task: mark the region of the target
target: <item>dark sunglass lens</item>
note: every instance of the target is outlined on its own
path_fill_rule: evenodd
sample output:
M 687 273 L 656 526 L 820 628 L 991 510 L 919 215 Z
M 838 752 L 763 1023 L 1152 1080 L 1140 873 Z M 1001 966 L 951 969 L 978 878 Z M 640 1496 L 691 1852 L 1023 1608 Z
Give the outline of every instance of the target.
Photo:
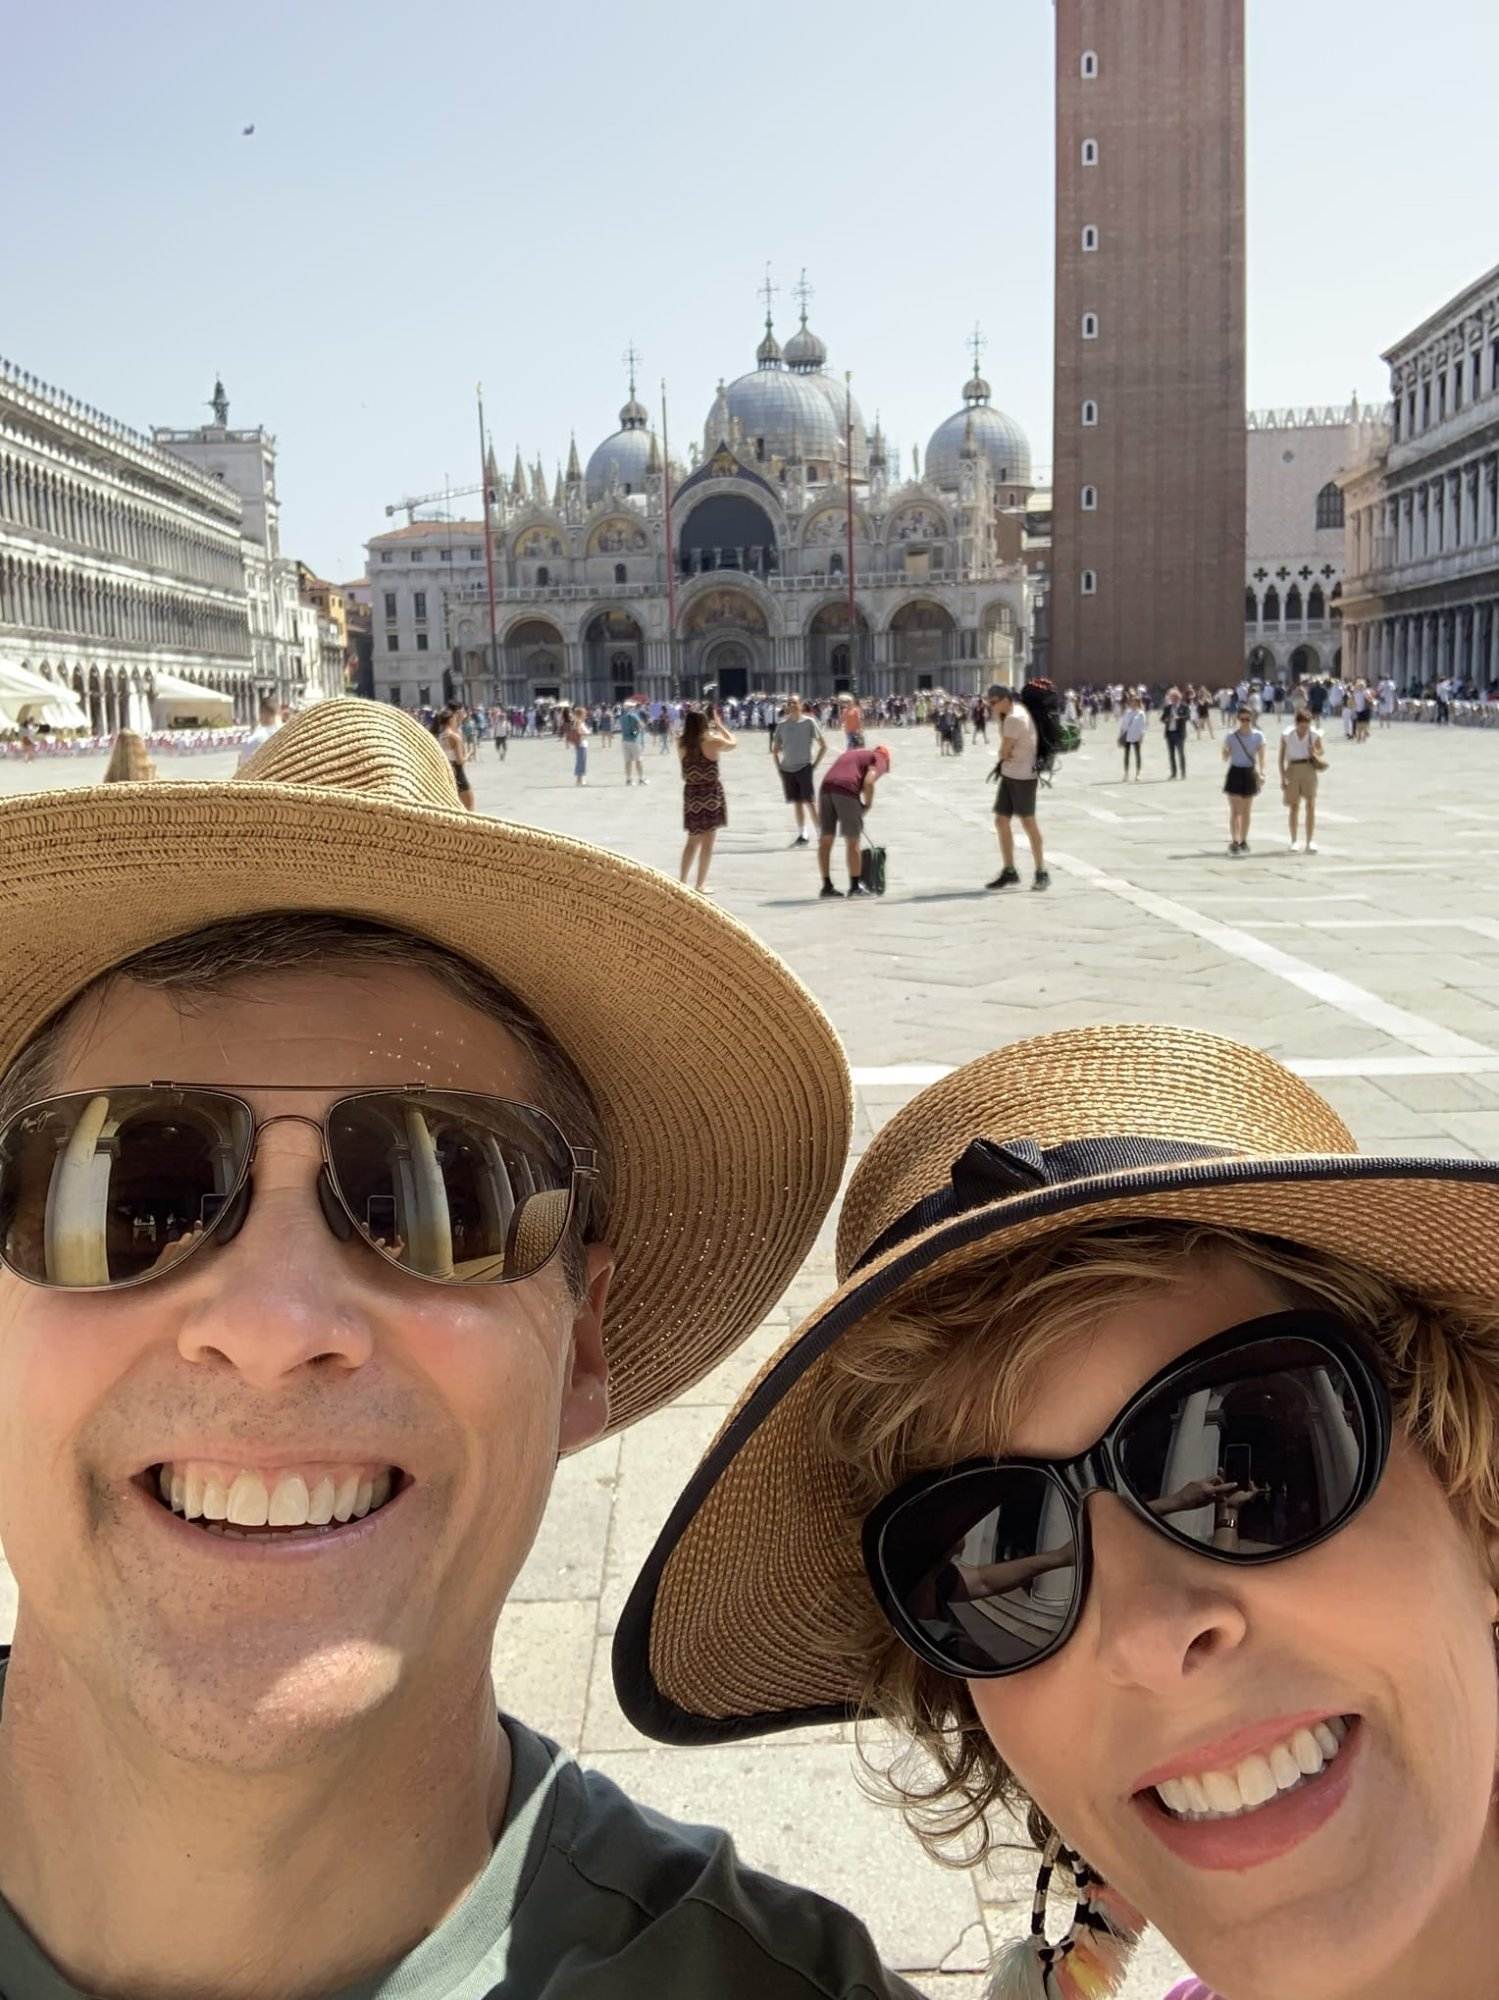
M 570 1209 L 573 1164 L 570 1150 L 550 1118 L 528 1106 L 464 1094 L 376 1092 L 336 1104 L 329 1122 L 329 1152 L 339 1193 L 360 1231 L 404 1266 L 424 1276 L 462 1284 L 530 1277 L 547 1263 L 561 1244 Z
M 250 1121 L 243 1105 L 214 1093 L 141 1087 L 53 1098 L 23 1111 L 0 1133 L 0 1246 L 10 1267 L 34 1281 L 69 1288 L 100 1287 L 158 1274 L 194 1247 L 217 1219 L 240 1177 L 251 1142 Z
M 1305 1338 L 1287 1337 L 1251 1345 L 1217 1358 L 1165 1388 L 1131 1419 L 1119 1445 L 1120 1469 L 1133 1494 L 1176 1533 L 1221 1551 L 1268 1557 L 1314 1540 L 1341 1517 L 1357 1493 L 1368 1442 L 1362 1405 L 1349 1372 L 1335 1352 Z
M 1072 1518 L 1060 1491 L 1046 1476 L 1025 1467 L 963 1472 L 914 1497 L 886 1523 L 879 1548 L 885 1582 L 913 1627 L 940 1653 L 954 1674 L 982 1673 L 1025 1665 L 1054 1643 L 1072 1609 L 1078 1571 Z

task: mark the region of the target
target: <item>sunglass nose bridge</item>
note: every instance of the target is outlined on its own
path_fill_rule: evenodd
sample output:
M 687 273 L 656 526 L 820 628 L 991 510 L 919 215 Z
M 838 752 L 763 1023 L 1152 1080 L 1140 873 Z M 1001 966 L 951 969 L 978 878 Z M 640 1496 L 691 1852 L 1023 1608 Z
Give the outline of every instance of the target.
M 317 1177 L 317 1198 L 323 1216 L 334 1236 L 341 1242 L 347 1242 L 353 1235 L 353 1223 L 334 1187 L 328 1167 L 323 1163 Z
M 1070 1495 L 1079 1506 L 1091 1495 L 1101 1492 L 1118 1492 L 1118 1483 L 1105 1446 L 1100 1444 L 1058 1469 L 1059 1473 Z

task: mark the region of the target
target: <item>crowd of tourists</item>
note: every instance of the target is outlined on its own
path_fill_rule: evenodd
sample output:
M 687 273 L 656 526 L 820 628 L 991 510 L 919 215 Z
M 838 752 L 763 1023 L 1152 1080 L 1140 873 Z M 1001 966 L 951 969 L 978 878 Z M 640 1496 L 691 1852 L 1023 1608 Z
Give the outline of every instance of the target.
M 673 1403 L 767 1322 L 837 1200 L 852 1134 L 851 1076 L 823 1007 L 747 929 L 643 863 L 524 824 L 452 811 L 467 716 L 433 716 L 434 737 L 391 706 L 346 698 L 276 717 L 232 780 L 41 791 L 0 801 L 0 1530 L 21 1598 L 13 1645 L 0 1649 L 0 1992 L 43 2000 L 154 1993 L 331 2000 L 917 2000 L 852 1910 L 756 1871 L 695 1810 L 651 1811 L 517 1716 L 491 1678 L 497 1628 L 547 1508 L 559 1461 Z M 1036 1900 L 990 1969 L 993 2000 L 1072 2000 L 1115 1992 L 1146 1929 L 1157 1926 L 1197 1975 L 1172 2000 L 1478 2000 L 1493 1990 L 1499 1862 L 1499 1163 L 1365 1155 L 1317 1089 L 1255 1048 L 1180 1026 L 1133 1023 L 1053 1032 L 976 1056 L 908 1101 L 863 1151 L 843 1197 L 835 1278 L 688 1475 L 618 1619 L 612 1670 L 624 1716 L 652 1738 L 694 1749 L 868 1717 L 891 1797 L 938 1851 L 1034 1846 Z M 807 839 L 802 753 L 825 741 L 818 848 L 851 841 L 891 755 L 792 702 L 773 720 L 772 755 Z M 1061 704 L 1035 683 L 985 699 L 1000 764 L 1001 827 L 1034 825 L 1034 764 Z M 684 714 L 678 745 L 693 841 L 712 835 L 718 762 L 743 742 L 724 707 Z M 843 1840 L 842 1781 L 827 1778 L 818 1839 Z M 1265 732 L 1248 694 L 1236 698 L 1229 739 Z

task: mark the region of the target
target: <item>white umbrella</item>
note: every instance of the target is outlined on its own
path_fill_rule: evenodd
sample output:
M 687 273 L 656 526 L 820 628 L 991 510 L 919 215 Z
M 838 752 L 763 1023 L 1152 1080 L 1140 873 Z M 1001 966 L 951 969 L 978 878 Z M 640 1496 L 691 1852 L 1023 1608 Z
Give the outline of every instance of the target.
M 231 722 L 233 718 L 233 698 L 174 675 L 158 672 L 153 678 L 152 710 L 155 727 L 170 727 L 179 721 L 213 725 Z
M 0 659 L 0 719 L 15 726 L 27 721 L 36 724 L 44 723 L 59 730 L 89 729 L 91 724 L 88 716 L 68 688 L 9 660 Z

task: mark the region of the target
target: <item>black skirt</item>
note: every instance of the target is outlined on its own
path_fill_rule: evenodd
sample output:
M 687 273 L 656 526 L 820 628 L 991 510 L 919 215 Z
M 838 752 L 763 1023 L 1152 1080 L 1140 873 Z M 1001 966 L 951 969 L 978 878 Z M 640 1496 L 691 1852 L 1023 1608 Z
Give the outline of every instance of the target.
M 1227 795 L 1252 798 L 1257 795 L 1260 786 L 1257 772 L 1248 767 L 1231 764 L 1227 772 L 1223 789 Z

